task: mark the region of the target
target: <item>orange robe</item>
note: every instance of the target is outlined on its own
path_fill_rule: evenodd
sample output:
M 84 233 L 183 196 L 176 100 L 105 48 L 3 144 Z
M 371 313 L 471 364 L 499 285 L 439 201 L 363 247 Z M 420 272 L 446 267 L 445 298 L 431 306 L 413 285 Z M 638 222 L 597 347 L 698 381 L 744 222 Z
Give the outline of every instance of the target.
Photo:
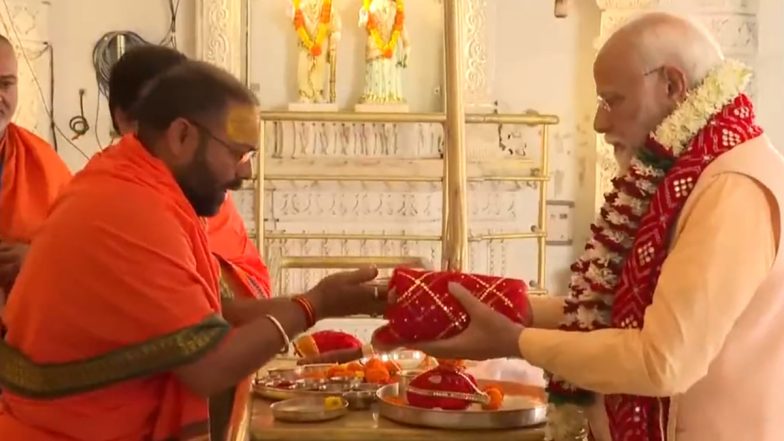
M 249 238 L 243 221 L 230 194 L 215 217 L 207 219 L 207 230 L 210 247 L 220 264 L 221 273 L 220 292 L 223 299 L 241 298 L 252 299 L 269 298 L 271 294 L 271 286 L 269 273 L 257 249 Z M 213 425 L 214 436 L 226 436 L 228 440 L 242 439 L 248 428 L 250 413 L 250 396 L 253 378 L 248 377 L 233 388 L 212 398 L 211 416 L 216 418 Z M 224 422 L 227 427 L 220 427 Z
M 238 272 L 240 277 L 249 289 L 241 290 L 237 294 L 243 297 L 250 297 L 254 298 L 269 297 L 271 290 L 270 276 L 267 268 L 263 262 L 257 249 L 249 238 L 242 219 L 230 194 L 215 217 L 208 218 L 208 237 L 212 251 L 221 261 L 231 267 L 230 271 Z
M 231 328 L 220 316 L 219 269 L 210 251 L 204 227 L 165 165 L 151 155 L 132 134 L 122 139 L 119 144 L 96 156 L 74 179 L 55 204 L 46 223 L 36 237 L 11 294 L 4 316 L 9 329 L 5 342 L 0 345 L 0 383 L 5 391 L 0 397 L 0 440 L 102 440 L 125 441 L 203 440 L 208 438 L 208 402 L 181 384 L 171 371 L 201 356 L 221 342 Z
M 0 240 L 11 242 L 29 243 L 45 219 L 53 202 L 71 178 L 71 173 L 52 147 L 45 141 L 32 133 L 12 123 L 7 127 L 0 145 L 2 156 L 0 187 Z

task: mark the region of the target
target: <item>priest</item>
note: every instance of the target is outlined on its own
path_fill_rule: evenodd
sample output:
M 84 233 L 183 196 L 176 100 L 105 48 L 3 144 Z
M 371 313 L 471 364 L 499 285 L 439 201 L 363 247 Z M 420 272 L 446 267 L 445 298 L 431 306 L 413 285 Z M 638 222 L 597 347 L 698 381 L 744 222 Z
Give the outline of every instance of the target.
M 217 214 L 204 220 L 211 252 L 217 258 L 221 270 L 220 285 L 222 316 L 236 327 L 253 319 L 260 309 L 267 308 L 266 303 L 257 302 L 258 299 L 267 298 L 272 294 L 269 272 L 254 244 L 248 236 L 243 220 L 231 196 L 227 195 Z M 123 55 L 113 67 L 109 79 L 109 107 L 115 132 L 123 136 L 132 136 L 137 130 L 138 122 L 135 113 L 135 108 L 144 92 L 155 78 L 168 70 L 186 62 L 187 57 L 175 49 L 156 45 L 145 45 L 131 49 Z M 218 439 L 225 438 L 225 432 L 232 439 L 243 430 L 247 415 L 246 409 L 249 398 L 252 378 L 248 377 L 238 385 L 210 398 L 212 437 Z
M 521 357 L 550 373 L 549 431 L 554 440 L 566 439 L 563 430 L 573 425 L 582 413 L 569 410 L 585 405 L 595 439 L 618 441 L 777 441 L 784 438 L 779 416 L 784 404 L 784 344 L 784 257 L 780 249 L 781 209 L 784 204 L 784 161 L 756 122 L 752 103 L 745 91 L 752 73 L 742 64 L 725 58 L 715 41 L 701 28 L 685 18 L 663 13 L 650 13 L 623 25 L 601 48 L 593 68 L 599 102 L 594 127 L 613 146 L 622 171 L 614 181 L 583 254 L 572 267 L 572 281 L 565 298 L 550 297 L 548 310 L 534 308 L 534 326 L 526 327 L 513 323 L 484 305 L 458 284 L 450 288 L 470 315 L 470 326 L 455 338 L 414 346 L 435 356 L 472 358 Z

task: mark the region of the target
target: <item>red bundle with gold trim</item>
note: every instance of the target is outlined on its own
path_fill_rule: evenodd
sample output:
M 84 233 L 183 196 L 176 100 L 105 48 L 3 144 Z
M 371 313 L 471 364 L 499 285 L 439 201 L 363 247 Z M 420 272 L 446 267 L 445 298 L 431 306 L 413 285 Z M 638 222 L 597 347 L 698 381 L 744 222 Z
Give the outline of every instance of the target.
M 374 332 L 373 341 L 388 346 L 443 339 L 457 335 L 468 326 L 469 319 L 465 310 L 448 290 L 449 283 L 454 282 L 459 283 L 485 304 L 517 323 L 526 323 L 530 314 L 527 296 L 527 287 L 523 281 L 514 279 L 454 272 L 443 272 L 423 271 L 406 268 L 396 268 L 390 280 L 389 289 L 395 291 L 396 301 L 385 311 L 385 318 L 390 322 Z
M 450 410 L 465 410 L 473 403 L 486 404 L 489 400 L 489 396 L 478 388 L 476 379 L 462 369 L 446 365 L 441 365 L 435 368 L 423 373 L 412 379 L 407 388 L 406 399 L 409 405 L 422 408 Z
M 339 331 L 324 330 L 309 334 L 304 335 L 296 339 L 293 343 L 295 349 L 298 354 L 303 357 L 312 357 L 329 352 L 348 349 L 357 349 L 362 347 L 362 343 L 357 338 L 350 334 Z

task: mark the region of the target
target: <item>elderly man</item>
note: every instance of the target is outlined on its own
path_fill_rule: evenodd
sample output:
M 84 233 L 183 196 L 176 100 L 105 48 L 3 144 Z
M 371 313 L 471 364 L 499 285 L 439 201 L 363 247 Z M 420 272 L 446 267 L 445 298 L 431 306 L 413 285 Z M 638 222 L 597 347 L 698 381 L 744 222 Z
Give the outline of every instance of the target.
M 312 326 L 318 319 L 343 315 L 376 313 L 383 309 L 385 294 L 368 284 L 378 272 L 368 269 L 329 276 L 303 295 L 271 301 L 243 325 L 232 327 L 221 317 L 218 265 L 212 257 L 202 219 L 215 214 L 229 191 L 251 176 L 250 164 L 259 138 L 257 103 L 253 94 L 227 73 L 205 63 L 187 61 L 159 76 L 138 106 L 138 134 L 124 137 L 118 144 L 95 156 L 63 193 L 31 247 L 5 311 L 9 332 L 0 349 L 0 383 L 5 390 L 0 399 L 0 440 L 209 440 L 208 398 L 237 384 L 290 344 L 290 338 Z
M 597 439 L 619 441 L 780 441 L 784 436 L 780 420 L 784 386 L 784 257 L 780 251 L 780 207 L 784 206 L 784 161 L 754 121 L 753 106 L 743 92 L 751 73 L 738 63 L 725 59 L 711 37 L 687 20 L 661 12 L 640 17 L 621 28 L 602 46 L 593 69 L 600 102 L 594 126 L 615 148 L 624 172 L 614 183 L 582 257 L 572 267 L 573 275 L 566 301 L 553 297 L 534 305 L 534 327 L 520 327 L 495 313 L 457 285 L 450 288 L 472 317 L 468 329 L 452 339 L 424 344 L 418 348 L 437 356 L 473 358 L 521 357 L 553 374 L 549 389 L 553 407 L 549 416 L 551 429 L 565 428 L 568 405 L 591 403 L 591 429 Z
M 2 312 L 5 295 L 9 290 L 18 272 L 31 240 L 42 224 L 52 203 L 71 177 L 69 170 L 49 144 L 35 135 L 11 122 L 17 106 L 18 80 L 18 64 L 12 45 L 6 37 L 0 35 L 0 308 Z

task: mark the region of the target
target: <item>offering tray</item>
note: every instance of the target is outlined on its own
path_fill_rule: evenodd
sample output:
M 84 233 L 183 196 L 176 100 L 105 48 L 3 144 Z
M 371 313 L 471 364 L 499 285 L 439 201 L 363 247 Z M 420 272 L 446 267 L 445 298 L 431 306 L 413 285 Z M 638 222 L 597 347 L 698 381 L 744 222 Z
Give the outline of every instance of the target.
M 337 379 L 312 380 L 304 379 L 297 380 L 288 384 L 262 378 L 255 381 L 252 390 L 260 397 L 275 401 L 303 397 L 318 397 L 341 396 L 346 393 L 351 392 L 363 392 L 378 388 L 378 385 L 370 384 L 355 380 Z
M 470 408 L 464 411 L 451 411 L 436 409 L 428 409 L 411 406 L 406 403 L 405 398 L 399 395 L 399 384 L 392 384 L 381 387 L 376 394 L 381 416 L 395 422 L 415 426 L 454 430 L 481 430 L 525 428 L 542 424 L 546 418 L 546 401 L 544 392 L 541 388 L 505 382 L 478 380 L 480 386 L 494 386 L 502 388 L 505 392 L 504 404 L 497 410 L 486 410 Z

